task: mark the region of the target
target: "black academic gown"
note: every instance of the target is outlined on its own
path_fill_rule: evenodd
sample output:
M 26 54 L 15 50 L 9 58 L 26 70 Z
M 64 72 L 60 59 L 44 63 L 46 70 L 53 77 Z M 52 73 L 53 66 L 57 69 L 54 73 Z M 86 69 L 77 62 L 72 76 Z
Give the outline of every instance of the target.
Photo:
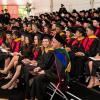
M 96 76 L 96 72 L 98 67 L 100 66 L 100 60 L 95 61 L 94 59 L 93 63 L 92 72 L 91 71 L 91 76 Z M 98 53 L 100 57 L 100 39 L 99 42 L 97 49 L 97 55 Z
M 72 78 L 75 77 L 80 77 L 78 76 L 82 75 L 84 67 L 84 58 L 80 56 L 76 56 L 75 53 L 79 52 L 83 52 L 84 51 L 82 45 L 84 39 L 83 39 L 79 41 L 77 39 L 73 41 L 71 48 L 71 50 L 73 51 L 69 52 L 71 61 L 71 71 L 70 75 Z
M 97 48 L 99 43 L 99 39 L 97 38 L 85 38 L 84 42 L 83 43 L 84 52 L 86 57 L 92 57 L 96 56 L 97 52 Z
M 59 83 L 57 82 L 63 79 L 65 79 L 65 70 L 62 64 L 58 58 L 56 57 L 54 53 L 52 53 L 52 55 L 48 62 L 48 64 L 46 64 L 46 68 L 47 67 L 49 68 L 45 70 L 45 74 L 39 75 L 33 78 L 33 81 L 31 91 L 31 97 L 35 98 L 35 97 L 39 99 L 40 100 L 45 100 L 48 98 L 45 98 L 46 94 L 46 90 L 48 85 L 50 82 L 57 83 Z
M 38 65 L 37 66 L 41 67 L 41 69 L 44 69 L 44 70 L 48 69 L 50 65 L 48 66 L 48 64 L 53 54 L 52 54 L 52 51 L 48 51 L 47 53 L 44 51 L 44 53 L 42 54 L 41 50 L 37 52 L 39 53 L 38 57 L 37 57 L 38 59 L 36 59 L 38 63 Z M 30 74 L 30 72 L 29 72 L 32 69 L 32 66 L 31 66 L 28 64 L 23 67 L 23 75 L 24 77 L 23 77 L 25 81 L 25 84 L 26 84 L 26 98 L 29 98 L 29 93 L 30 93 L 30 86 L 29 86 L 29 81 L 32 77 L 35 77 L 34 76 Z M 34 56 L 34 55 L 33 55 Z M 33 57 L 34 58 L 34 57 Z M 48 58 L 48 59 L 47 59 Z

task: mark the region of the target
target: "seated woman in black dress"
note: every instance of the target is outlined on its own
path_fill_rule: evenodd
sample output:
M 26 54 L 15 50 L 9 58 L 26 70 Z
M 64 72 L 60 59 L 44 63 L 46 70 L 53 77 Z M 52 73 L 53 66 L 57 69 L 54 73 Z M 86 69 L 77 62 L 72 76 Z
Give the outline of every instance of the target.
M 99 47 L 98 45 L 97 55 L 93 58 L 96 60 L 93 60 L 89 61 L 88 65 L 89 67 L 90 75 L 91 77 L 88 85 L 87 88 L 90 88 L 100 85 L 100 83 L 97 77 L 96 76 L 96 71 L 99 66 L 100 68 L 100 40 L 99 43 Z
M 30 37 L 31 36 L 27 35 L 25 37 L 25 45 L 23 46 L 23 50 L 22 51 L 20 56 L 19 54 L 18 61 L 13 62 L 16 63 L 15 66 L 15 72 L 12 78 L 7 84 L 2 86 L 1 88 L 4 89 L 11 89 L 16 85 L 16 81 L 19 76 L 20 76 L 21 70 L 21 66 L 17 66 L 17 64 L 21 64 L 21 61 L 26 58 L 31 59 L 32 55 L 31 56 L 32 52 L 32 47 L 31 43 L 32 43 L 30 39 Z M 13 67 L 13 66 L 9 68 L 8 67 L 8 71 Z
M 2 74 L 8 74 L 7 77 L 4 78 L 7 79 L 11 78 L 12 75 L 11 74 L 9 71 L 15 64 L 17 64 L 19 58 L 19 55 L 21 55 L 20 53 L 17 53 L 18 52 L 14 53 L 14 54 L 9 64 L 7 64 L 5 63 L 5 66 L 3 70 L 0 70 L 0 71 Z M 20 50 L 22 52 L 23 51 L 23 48 L 25 44 L 25 34 L 21 34 L 21 44 L 20 44 Z M 11 48 L 11 46 L 9 46 L 11 44 L 11 38 L 9 39 L 10 43 L 9 42 L 7 42 L 7 40 L 6 41 L 4 41 L 4 43 L 3 43 L 3 47 L 5 47 L 5 44 L 7 48 L 9 46 L 9 50 Z M 11 32 L 7 32 L 6 34 L 11 34 Z M 8 46 L 7 45 L 8 45 Z M 8 74 L 9 73 L 9 74 Z
M 2 48 L 8 51 L 10 51 L 11 46 L 11 42 L 12 38 L 11 35 L 11 31 L 6 31 L 6 35 L 4 39 L 2 44 Z M 4 52 L 0 51 L 0 60 L 4 60 L 3 61 L 10 55 L 6 52 Z M 5 70 L 7 66 L 6 67 L 6 62 L 5 60 L 4 69 Z M 10 74 L 10 72 L 7 77 L 4 78 L 6 78 L 11 75 Z
M 5 66 L 3 71 L 2 69 L 0 72 L 1 73 L 5 74 L 4 70 L 5 70 L 10 62 L 13 56 L 17 54 L 15 53 L 18 53 L 20 50 L 20 39 L 21 41 L 20 37 L 20 33 L 17 31 L 15 31 L 12 36 L 12 38 L 10 42 L 10 47 L 9 52 L 14 54 L 13 55 L 12 57 L 8 52 L 6 59 L 5 57 L 4 61 L 5 61 L 4 67 Z

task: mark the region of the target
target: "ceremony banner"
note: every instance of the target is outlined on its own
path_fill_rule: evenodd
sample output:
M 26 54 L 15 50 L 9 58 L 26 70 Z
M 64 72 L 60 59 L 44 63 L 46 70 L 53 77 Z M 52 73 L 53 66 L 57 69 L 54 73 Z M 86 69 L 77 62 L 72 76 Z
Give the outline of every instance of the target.
M 7 5 L 8 12 L 9 12 L 12 18 L 18 18 L 19 16 L 18 5 L 16 0 L 8 0 Z
M 2 1 L 4 0 L 0 0 L 0 12 L 3 8 Z

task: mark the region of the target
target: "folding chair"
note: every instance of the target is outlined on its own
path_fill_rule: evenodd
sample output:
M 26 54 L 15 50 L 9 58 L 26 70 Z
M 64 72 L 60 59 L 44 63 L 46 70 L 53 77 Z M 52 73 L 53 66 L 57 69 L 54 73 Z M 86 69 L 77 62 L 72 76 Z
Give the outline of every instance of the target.
M 100 82 L 100 65 L 97 69 L 96 75 L 98 78 Z
M 55 57 L 56 60 L 55 60 L 56 70 L 57 70 L 58 81 L 59 80 L 57 84 L 54 84 L 54 83 L 50 82 L 49 86 L 47 88 L 50 89 L 51 91 L 53 91 L 53 94 L 50 94 L 50 93 L 46 93 L 49 94 L 51 97 L 50 97 L 50 100 L 53 100 L 54 95 L 56 94 L 65 100 L 68 100 L 68 98 L 66 97 L 66 95 L 60 90 L 62 88 L 65 90 L 64 87 L 68 89 L 69 88 L 66 83 L 67 83 L 67 79 L 69 81 L 69 77 L 66 77 L 66 76 L 69 76 L 69 73 L 71 68 L 71 62 L 69 61 L 68 65 L 66 65 L 66 68 L 64 70 L 63 67 L 64 67 L 63 64 L 59 60 L 56 59 L 56 56 Z M 57 65 L 59 65 L 57 66 Z M 58 66 L 60 66 L 58 67 Z M 63 87 L 63 86 L 65 86 Z M 68 78 L 68 79 L 67 78 Z
M 62 87 L 64 89 L 65 88 L 66 89 L 67 88 L 67 89 L 70 88 L 66 83 L 64 83 L 66 81 L 63 79 L 56 84 L 54 84 L 54 83 L 50 82 L 49 86 L 47 88 L 50 89 L 51 91 L 53 91 L 53 94 L 51 94 L 47 92 L 48 95 L 50 95 L 50 100 L 53 100 L 53 98 L 56 93 L 58 96 L 60 96 L 63 100 L 68 100 L 68 98 L 66 96 L 61 90 Z M 69 82 L 69 78 L 67 82 Z M 59 80 L 60 80 L 60 77 L 59 77 Z M 68 75 L 68 72 L 67 75 Z M 64 83 L 64 84 L 63 83 Z
M 51 100 L 53 100 L 54 95 L 57 94 L 58 95 L 65 100 L 69 100 L 68 99 L 64 93 L 59 89 L 60 83 L 60 81 L 56 86 L 54 83 L 50 82 L 49 86 L 46 88 L 48 88 L 53 91 L 53 94 L 47 93 L 47 94 L 51 96 L 50 99 Z

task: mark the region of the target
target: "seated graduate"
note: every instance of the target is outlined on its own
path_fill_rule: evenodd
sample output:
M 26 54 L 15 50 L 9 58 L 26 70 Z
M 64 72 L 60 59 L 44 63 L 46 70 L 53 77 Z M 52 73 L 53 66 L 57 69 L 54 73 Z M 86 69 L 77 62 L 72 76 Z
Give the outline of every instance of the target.
M 6 54 L 6 56 L 4 60 L 6 59 L 9 59 L 5 61 L 5 65 L 3 70 L 0 70 L 0 73 L 2 73 L 2 74 L 8 74 L 7 77 L 4 78 L 7 79 L 11 78 L 12 75 L 10 71 L 8 72 L 8 70 L 10 70 L 14 66 L 14 63 L 16 63 L 16 61 L 18 61 L 18 55 L 20 55 L 20 53 L 14 52 L 12 56 L 11 55 L 8 55 Z M 15 43 L 14 42 L 11 37 L 11 39 L 9 35 L 11 35 L 11 31 L 8 31 L 6 32 L 6 36 L 8 36 L 9 37 L 9 39 L 7 38 L 7 40 L 4 41 L 4 43 L 2 44 L 3 47 L 6 49 L 7 48 L 7 50 L 9 50 L 9 52 L 11 52 L 11 47 L 12 45 L 10 45 L 14 43 L 15 44 L 15 47 L 14 48 L 16 48 L 16 50 L 21 48 L 24 43 L 23 43 L 23 37 L 24 35 L 21 35 L 21 44 L 20 44 L 20 38 L 16 38 L 16 40 Z M 12 58 L 11 61 L 9 61 L 10 59 L 9 58 Z M 19 34 L 19 33 L 16 33 L 16 34 Z M 13 38 L 16 36 L 13 36 Z M 18 50 L 19 52 L 20 50 Z M 5 47 L 7 47 L 5 48 Z M 15 33 L 14 33 L 15 34 Z M 21 46 L 21 47 L 20 46 Z M 4 56 L 3 56 L 4 57 Z M 8 61 L 9 61 L 9 62 Z M 8 62 L 8 63 L 7 63 Z M 10 63 L 9 63 L 10 62 Z
M 11 47 L 10 43 L 11 44 L 12 37 L 11 39 L 11 31 L 6 31 L 6 35 L 3 39 L 1 47 L 6 50 L 9 51 Z M 6 52 L 2 52 L 4 51 L 0 50 L 1 54 L 0 52 L 0 59 L 2 60 L 3 59 L 4 61 L 7 56 L 9 54 Z M 5 68 L 5 67 L 4 66 L 4 68 Z
M 66 43 L 63 37 L 59 34 L 58 34 L 54 37 L 53 38 L 51 43 L 53 50 L 54 48 L 54 50 L 51 57 L 46 65 L 47 66 L 43 66 L 47 69 L 42 69 L 42 67 L 40 71 L 39 67 L 35 68 L 33 72 L 34 73 L 38 74 L 34 77 L 33 78 L 32 86 L 31 91 L 31 100 L 35 100 L 36 97 L 39 100 L 44 100 L 46 93 L 46 89 L 48 85 L 50 82 L 57 83 L 63 81 L 65 82 L 66 78 L 66 74 L 65 71 L 67 67 L 67 66 L 69 63 L 69 56 L 65 49 L 64 50 L 63 45 L 67 44 Z
M 99 41 L 99 40 L 94 34 L 95 30 L 93 26 L 88 26 L 86 29 L 87 36 L 84 40 L 82 44 L 83 51 L 80 51 L 75 54 L 78 56 L 80 56 L 84 58 L 84 63 L 85 65 L 88 60 L 88 57 L 92 57 L 96 56 L 97 48 Z
M 29 98 L 28 93 L 29 95 L 30 91 L 29 80 L 34 76 L 36 75 L 33 73 L 33 69 L 35 68 L 39 70 L 43 69 L 44 68 L 45 69 L 49 66 L 46 66 L 46 65 L 51 57 L 52 56 L 52 52 L 53 48 L 52 50 L 50 43 L 51 45 L 51 36 L 47 34 L 45 34 L 42 39 L 42 43 L 41 47 L 38 47 L 38 49 L 37 46 L 35 47 L 34 48 L 35 51 L 33 52 L 33 60 L 28 61 L 31 63 L 27 64 L 27 62 L 26 65 L 25 64 L 23 71 L 24 69 L 24 77 L 26 85 L 26 98 Z M 35 35 L 34 38 L 34 44 L 37 44 L 37 41 L 36 43 L 37 39 L 35 38 L 39 35 Z M 36 50 L 35 49 L 36 47 L 37 49 Z M 26 61 L 27 61 L 26 59 L 25 63 Z M 38 66 L 40 67 L 37 67 Z
M 72 43 L 75 39 L 74 34 L 72 28 L 68 28 L 66 31 L 66 48 L 67 52 L 70 52 L 71 51 L 71 47 Z
M 14 53 L 15 56 L 17 52 L 18 53 L 20 49 L 20 33 L 17 31 L 15 31 L 12 35 L 11 43 L 10 44 L 10 48 L 9 52 Z M 8 54 L 8 55 L 5 59 L 5 66 L 4 64 L 5 67 L 3 68 L 6 68 L 10 62 L 10 61 L 12 57 L 12 55 Z M 2 73 L 2 72 L 1 71 L 1 73 Z
M 100 67 L 100 42 L 99 40 L 99 44 L 97 48 L 98 48 L 97 53 L 97 55 L 93 58 L 96 60 L 92 60 L 92 58 L 88 63 L 89 70 L 90 74 L 90 80 L 88 85 L 87 88 L 91 88 L 97 86 L 99 86 L 100 84 L 100 83 L 97 77 L 96 76 L 96 72 L 98 67 Z
M 0 47 L 2 45 L 3 41 L 3 32 L 4 31 L 0 30 Z
M 96 56 L 98 44 L 99 44 L 99 39 L 95 36 L 94 31 L 95 33 L 95 28 L 92 26 L 88 26 L 86 29 L 87 36 L 84 40 L 83 44 L 84 52 L 84 54 L 82 53 L 80 51 L 80 55 L 83 55 L 85 54 L 86 57 L 92 57 Z
M 9 50 L 10 50 L 11 46 L 11 44 L 10 46 L 12 38 L 11 35 L 11 31 L 6 31 L 6 35 L 3 41 L 2 46 L 4 49 Z
M 13 57 L 7 68 L 5 70 L 1 70 L 0 72 L 4 74 L 8 72 L 9 72 L 9 71 L 14 65 L 15 69 L 15 72 L 11 80 L 5 85 L 0 88 L 5 89 L 12 89 L 15 85 L 16 81 L 19 76 L 21 72 L 21 66 L 16 66 L 19 65 L 20 65 L 22 60 L 27 58 L 30 59 L 31 59 L 32 55 L 31 56 L 32 52 L 32 47 L 31 42 L 32 44 L 31 39 L 29 35 L 26 35 L 25 38 L 25 43 L 22 50 L 21 54 L 18 55 Z
M 100 40 L 100 18 L 98 17 L 96 17 L 92 19 L 93 25 L 96 29 L 95 34 Z
M 5 59 L 9 56 L 9 52 L 11 47 L 10 43 L 11 44 L 12 37 L 11 36 L 11 31 L 7 31 L 6 30 L 5 35 L 2 40 L 2 43 L 0 51 L 0 63 L 2 64 L 2 68 L 6 69 L 5 68 L 4 63 L 5 63 Z
M 34 37 L 33 47 L 32 52 L 33 56 L 32 54 L 32 59 L 31 60 L 29 59 L 25 59 L 23 60 L 24 64 L 31 64 L 31 65 L 40 58 L 41 54 L 41 43 L 42 35 L 38 34 L 35 34 Z
M 70 48 L 65 50 L 68 50 L 68 52 L 70 56 L 72 68 L 71 71 L 71 77 L 79 77 L 79 74 L 80 76 L 83 72 L 82 73 L 84 64 L 82 63 L 84 63 L 83 58 L 83 57 L 79 55 L 78 56 L 79 52 L 83 52 L 84 51 L 82 46 L 83 40 L 84 42 L 84 38 L 85 30 L 84 32 L 83 28 L 77 28 L 76 33 L 75 32 L 76 40 L 75 38 L 71 44 Z M 79 65 L 81 66 L 76 66 Z

